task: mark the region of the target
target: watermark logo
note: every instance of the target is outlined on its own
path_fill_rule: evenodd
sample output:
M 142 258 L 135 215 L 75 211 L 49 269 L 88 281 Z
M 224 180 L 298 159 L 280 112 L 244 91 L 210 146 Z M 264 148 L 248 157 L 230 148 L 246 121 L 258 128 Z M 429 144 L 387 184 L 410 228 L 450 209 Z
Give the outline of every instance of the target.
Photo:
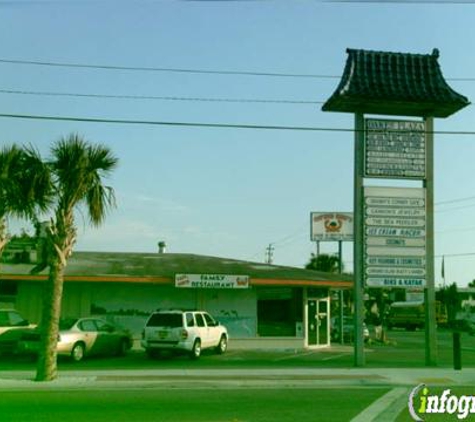
M 427 415 L 445 414 L 452 415 L 459 420 L 464 420 L 471 414 L 475 414 L 475 396 L 471 396 L 463 395 L 459 396 L 452 393 L 450 389 L 445 389 L 439 394 L 432 394 L 428 387 L 424 384 L 419 384 L 410 392 L 408 403 L 409 413 L 415 421 L 424 421 Z

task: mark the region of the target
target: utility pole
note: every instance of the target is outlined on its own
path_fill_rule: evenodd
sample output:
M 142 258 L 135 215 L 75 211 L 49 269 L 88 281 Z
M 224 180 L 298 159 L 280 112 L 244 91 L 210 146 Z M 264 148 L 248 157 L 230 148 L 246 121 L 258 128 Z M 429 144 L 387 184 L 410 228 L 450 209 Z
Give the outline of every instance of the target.
M 266 263 L 268 264 L 272 264 L 273 262 L 273 255 L 274 247 L 272 243 L 270 243 L 266 249 Z

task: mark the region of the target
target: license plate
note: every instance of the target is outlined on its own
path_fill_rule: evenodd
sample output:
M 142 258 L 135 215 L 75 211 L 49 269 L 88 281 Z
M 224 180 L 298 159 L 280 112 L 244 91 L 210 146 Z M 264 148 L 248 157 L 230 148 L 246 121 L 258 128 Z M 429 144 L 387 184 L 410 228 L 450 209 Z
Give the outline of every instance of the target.
M 160 339 L 164 339 L 168 337 L 168 332 L 166 331 L 159 331 L 159 337 Z

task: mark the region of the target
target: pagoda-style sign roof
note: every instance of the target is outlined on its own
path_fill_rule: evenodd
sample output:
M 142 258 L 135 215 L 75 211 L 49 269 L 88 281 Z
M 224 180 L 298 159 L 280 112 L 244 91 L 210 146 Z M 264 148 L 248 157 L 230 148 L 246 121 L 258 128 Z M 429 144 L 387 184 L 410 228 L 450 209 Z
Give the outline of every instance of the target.
M 438 61 L 439 53 L 435 48 L 431 55 L 384 52 L 353 49 L 347 49 L 348 57 L 342 78 L 336 90 L 323 106 L 322 111 L 350 112 L 354 113 L 430 117 L 448 117 L 469 104 L 469 100 L 452 89 L 445 80 L 440 69 Z

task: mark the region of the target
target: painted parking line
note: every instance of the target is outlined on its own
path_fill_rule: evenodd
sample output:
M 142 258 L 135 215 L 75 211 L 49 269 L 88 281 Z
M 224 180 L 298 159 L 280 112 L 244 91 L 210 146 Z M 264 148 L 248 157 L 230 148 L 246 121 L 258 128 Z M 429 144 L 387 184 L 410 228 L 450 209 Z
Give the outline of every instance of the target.
M 337 359 L 343 357 L 347 357 L 347 356 L 352 353 L 343 353 L 339 354 L 327 357 L 322 359 L 323 361 L 327 361 Z
M 363 422 L 380 421 L 391 422 L 396 420 L 402 410 L 407 406 L 410 389 L 403 387 L 399 387 L 391 390 L 373 403 L 354 418 L 350 422 Z
M 297 359 L 304 356 L 307 356 L 315 354 L 319 352 L 318 350 L 311 350 L 313 351 L 309 351 L 301 353 L 296 353 L 292 355 L 288 355 L 281 357 L 273 359 L 274 362 L 276 362 L 288 360 Z

